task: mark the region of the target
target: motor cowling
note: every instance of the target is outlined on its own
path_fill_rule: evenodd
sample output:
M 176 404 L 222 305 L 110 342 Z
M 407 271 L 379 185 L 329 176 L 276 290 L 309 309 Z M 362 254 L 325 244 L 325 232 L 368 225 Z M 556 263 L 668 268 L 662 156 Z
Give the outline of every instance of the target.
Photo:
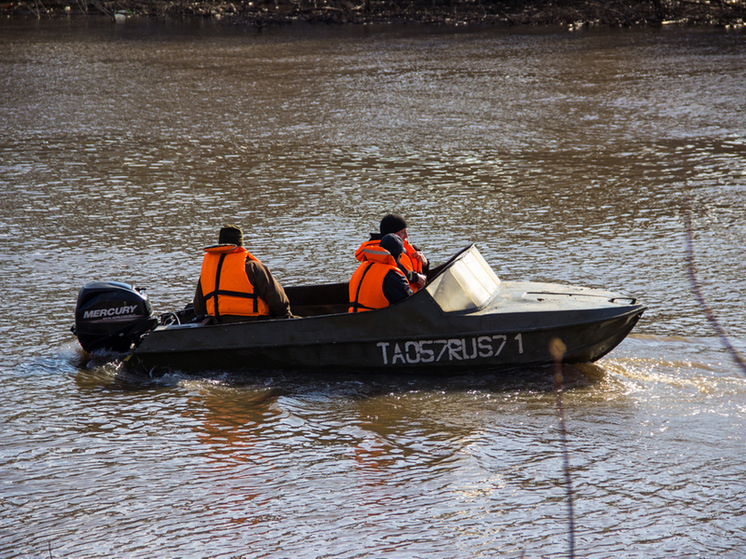
M 108 350 L 118 352 L 126 352 L 139 343 L 143 335 L 157 326 L 158 320 L 154 315 L 146 293 L 140 288 L 116 281 L 91 282 L 83 286 L 78 296 L 75 314 L 75 324 L 72 329 L 84 350 L 90 352 L 97 350 Z

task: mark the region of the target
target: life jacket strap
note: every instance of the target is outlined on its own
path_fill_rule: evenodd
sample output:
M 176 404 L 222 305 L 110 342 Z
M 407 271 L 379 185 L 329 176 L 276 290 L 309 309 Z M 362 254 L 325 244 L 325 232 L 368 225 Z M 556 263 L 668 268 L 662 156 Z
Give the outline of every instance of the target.
M 365 277 L 372 267 L 374 263 L 370 262 L 363 272 L 359 282 L 357 288 L 354 301 L 351 302 L 350 307 L 350 312 L 359 312 L 360 309 L 365 310 L 374 310 L 373 308 L 363 305 L 358 302 L 360 293 Z

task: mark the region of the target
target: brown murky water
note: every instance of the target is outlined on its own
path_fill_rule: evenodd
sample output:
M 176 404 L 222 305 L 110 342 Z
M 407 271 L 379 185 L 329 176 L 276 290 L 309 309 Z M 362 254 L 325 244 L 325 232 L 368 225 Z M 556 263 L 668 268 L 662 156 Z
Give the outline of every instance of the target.
M 708 304 L 736 350 L 745 353 L 746 73 L 746 33 L 679 29 L 585 32 L 467 29 L 290 27 L 261 31 L 132 21 L 119 26 L 91 19 L 73 22 L 0 22 L 0 286 L 7 318 L 1 323 L 0 554 L 4 557 L 169 557 L 374 558 L 552 557 L 568 553 L 568 514 L 551 371 L 439 380 L 349 376 L 248 378 L 211 371 L 195 378 L 174 374 L 157 381 L 130 377 L 111 364 L 84 361 L 70 330 L 77 291 L 89 280 L 117 279 L 147 286 L 156 311 L 168 311 L 192 298 L 202 253 L 224 221 L 244 225 L 249 247 L 286 284 L 346 280 L 355 268 L 354 250 L 388 210 L 406 215 L 412 237 L 436 264 L 472 241 L 502 277 L 589 285 L 631 293 L 651 307 L 632 336 L 598 364 L 565 370 L 565 403 L 574 498 L 576 554 L 593 558 L 741 557 L 746 543 L 744 514 L 746 377 L 727 352 L 692 291 L 686 264 L 685 195 L 690 199 L 697 276 Z

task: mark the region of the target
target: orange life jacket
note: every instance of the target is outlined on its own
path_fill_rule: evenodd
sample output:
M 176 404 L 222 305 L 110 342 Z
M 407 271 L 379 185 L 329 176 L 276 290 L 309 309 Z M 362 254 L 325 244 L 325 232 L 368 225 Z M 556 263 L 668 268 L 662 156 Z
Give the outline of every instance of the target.
M 222 315 L 251 316 L 269 316 L 269 307 L 265 301 L 255 293 L 253 284 L 248 279 L 245 268 L 247 258 L 260 262 L 244 248 L 233 245 L 220 245 L 206 248 L 201 271 L 200 281 L 206 304 L 208 315 L 218 317 Z
M 349 282 L 349 298 L 350 302 L 349 313 L 361 312 L 384 308 L 391 305 L 383 292 L 383 283 L 388 272 L 392 270 L 404 277 L 405 275 L 398 266 L 395 260 L 388 251 L 375 245 L 359 249 L 362 258 L 362 262 L 354 273 Z
M 407 240 L 403 241 L 404 246 L 404 250 L 399 259 L 400 262 L 407 270 L 422 274 L 422 262 L 412 255 L 417 251 Z M 379 247 L 380 243 L 380 239 L 372 239 L 362 243 L 355 253 L 356 259 L 362 262 L 364 251 L 367 248 Z M 413 292 L 417 292 L 419 286 L 415 283 L 410 283 Z

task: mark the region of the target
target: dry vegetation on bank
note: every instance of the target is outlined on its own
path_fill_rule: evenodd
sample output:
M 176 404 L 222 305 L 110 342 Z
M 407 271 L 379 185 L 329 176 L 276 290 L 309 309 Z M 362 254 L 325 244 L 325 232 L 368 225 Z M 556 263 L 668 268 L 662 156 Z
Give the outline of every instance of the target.
M 114 19 L 133 15 L 160 18 L 205 17 L 236 24 L 262 26 L 300 21 L 335 24 L 398 23 L 520 25 L 550 25 L 618 27 L 675 23 L 695 25 L 710 25 L 743 28 L 746 17 L 746 0 L 452 0 L 11 0 L 0 5 L 3 15 L 32 15 L 40 18 L 91 15 L 105 15 Z

